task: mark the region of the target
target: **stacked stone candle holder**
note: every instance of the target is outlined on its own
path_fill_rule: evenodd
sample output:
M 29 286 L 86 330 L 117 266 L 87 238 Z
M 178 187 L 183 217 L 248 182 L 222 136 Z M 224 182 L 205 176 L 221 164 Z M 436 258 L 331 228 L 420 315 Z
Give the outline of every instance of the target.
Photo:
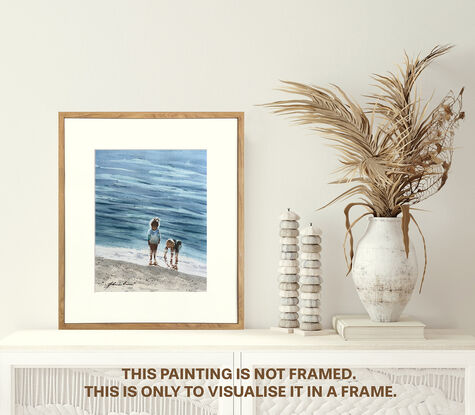
M 294 329 L 299 327 L 299 318 L 298 311 L 299 295 L 298 291 L 299 287 L 298 281 L 299 277 L 299 266 L 298 255 L 299 247 L 298 243 L 299 229 L 299 215 L 289 210 L 280 216 L 280 232 L 281 254 L 278 271 L 279 271 L 279 286 L 280 304 L 279 308 L 280 318 L 277 329 L 288 333 L 292 333 Z
M 321 249 L 322 231 L 311 225 L 303 229 L 301 235 L 301 249 L 300 257 L 301 261 L 300 278 L 300 319 L 299 330 L 295 330 L 297 334 L 306 335 L 314 335 L 321 330 L 321 318 L 320 314 L 321 294 L 321 285 L 322 283 L 320 255 Z

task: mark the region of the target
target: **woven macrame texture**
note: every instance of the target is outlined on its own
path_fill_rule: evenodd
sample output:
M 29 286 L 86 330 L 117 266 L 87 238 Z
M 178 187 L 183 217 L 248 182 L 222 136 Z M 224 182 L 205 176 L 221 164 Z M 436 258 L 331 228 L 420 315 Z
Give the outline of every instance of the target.
M 460 369 L 382 369 L 353 369 L 356 380 L 348 381 L 324 380 L 318 382 L 326 391 L 330 385 L 340 385 L 347 382 L 357 386 L 392 385 L 397 398 L 277 398 L 256 398 L 256 415 L 335 415 L 339 414 L 356 415 L 464 415 L 464 405 L 465 371 Z M 213 415 L 218 413 L 218 400 L 207 397 L 196 399 L 180 396 L 174 398 L 88 398 L 82 392 L 84 385 L 155 385 L 154 381 L 125 381 L 121 378 L 117 369 L 15 368 L 15 415 Z M 306 382 L 286 379 L 281 380 L 263 381 L 256 382 L 257 385 L 281 385 L 304 384 Z M 214 385 L 217 381 L 192 381 L 193 385 Z M 168 384 L 179 385 L 185 382 L 168 382 Z
M 146 385 L 158 385 L 158 381 L 150 380 L 133 381 L 123 379 L 119 369 L 80 369 L 58 368 L 16 368 L 15 373 L 15 391 L 16 415 L 165 415 L 213 415 L 218 413 L 218 398 L 211 398 L 205 395 L 201 398 L 190 398 L 185 396 L 185 392 L 182 387 L 179 396 L 175 398 L 127 397 L 116 398 L 112 397 L 96 398 L 88 398 L 84 390 L 85 385 L 114 386 L 135 385 L 139 388 Z M 160 385 L 176 386 L 181 385 L 200 385 L 206 388 L 218 383 L 214 380 L 210 381 L 193 380 L 191 381 L 159 381 Z
M 90 415 L 90 413 L 79 408 L 76 408 L 70 405 L 51 405 L 33 407 L 31 406 L 17 406 L 15 414 L 18 415 Z M 209 415 L 213 413 L 203 408 L 196 408 L 190 409 L 190 406 L 182 406 L 177 408 L 177 412 L 163 412 L 164 414 L 175 413 L 181 415 Z M 143 412 L 120 413 L 116 412 L 109 412 L 108 415 L 150 415 L 149 413 Z
M 324 395 L 330 386 L 348 384 L 360 386 L 383 385 L 393 385 L 393 392 L 398 396 L 391 398 L 371 398 L 325 397 L 311 398 L 306 396 L 299 398 L 256 398 L 256 415 L 335 415 L 339 414 L 354 415 L 464 415 L 464 369 L 353 369 L 353 374 L 357 379 L 352 381 L 322 380 L 310 382 L 291 380 L 287 377 L 281 380 L 263 381 L 256 382 L 256 385 L 307 385 L 314 384 L 323 385 Z

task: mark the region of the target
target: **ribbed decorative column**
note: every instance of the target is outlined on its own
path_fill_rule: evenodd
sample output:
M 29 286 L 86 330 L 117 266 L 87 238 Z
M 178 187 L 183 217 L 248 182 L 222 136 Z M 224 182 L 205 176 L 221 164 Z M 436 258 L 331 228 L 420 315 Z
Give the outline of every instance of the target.
M 301 243 L 301 252 L 300 256 L 301 262 L 300 281 L 300 302 L 301 306 L 300 313 L 300 329 L 295 332 L 301 335 L 314 335 L 322 329 L 320 311 L 321 299 L 321 286 L 322 282 L 321 267 L 321 251 L 322 231 L 311 224 L 302 230 Z
M 292 333 L 294 329 L 299 327 L 298 315 L 299 307 L 298 289 L 299 269 L 298 253 L 299 249 L 298 243 L 299 229 L 299 215 L 289 209 L 280 216 L 280 235 L 281 251 L 278 272 L 279 270 L 279 287 L 280 303 L 279 308 L 280 318 L 278 327 L 274 329 L 286 332 Z

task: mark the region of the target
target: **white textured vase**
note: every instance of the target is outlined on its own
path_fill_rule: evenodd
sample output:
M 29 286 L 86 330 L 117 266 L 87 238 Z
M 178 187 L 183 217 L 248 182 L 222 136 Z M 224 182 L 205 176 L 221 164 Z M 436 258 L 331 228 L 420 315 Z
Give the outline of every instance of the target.
M 410 299 L 414 289 L 417 278 L 417 260 L 414 247 L 410 242 L 409 257 L 406 257 L 401 226 L 402 218 L 384 218 L 370 217 L 366 232 L 359 242 L 353 262 L 352 276 L 360 299 L 369 315 L 371 320 L 379 322 L 391 322 L 398 321 L 402 312 Z

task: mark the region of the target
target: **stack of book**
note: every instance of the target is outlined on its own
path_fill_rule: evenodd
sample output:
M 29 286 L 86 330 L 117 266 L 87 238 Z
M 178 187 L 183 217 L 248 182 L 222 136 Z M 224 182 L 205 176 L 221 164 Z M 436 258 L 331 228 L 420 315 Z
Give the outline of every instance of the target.
M 402 316 L 398 322 L 394 322 L 384 323 L 371 321 L 367 315 L 335 315 L 332 321 L 333 327 L 342 338 L 346 340 L 421 340 L 425 339 L 424 334 L 425 325 L 419 321 L 415 320 L 408 316 Z

